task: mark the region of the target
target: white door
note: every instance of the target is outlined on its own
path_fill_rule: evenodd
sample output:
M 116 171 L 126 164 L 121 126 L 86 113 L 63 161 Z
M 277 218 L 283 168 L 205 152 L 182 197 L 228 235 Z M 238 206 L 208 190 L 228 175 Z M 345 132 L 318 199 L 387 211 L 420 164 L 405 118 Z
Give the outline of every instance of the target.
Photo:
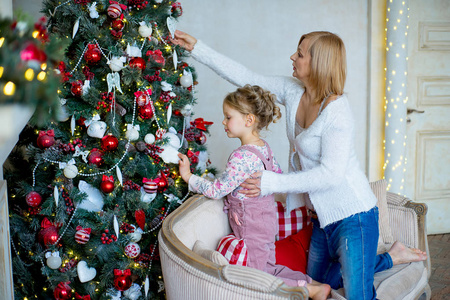
M 428 207 L 427 222 L 428 234 L 446 233 L 450 232 L 450 88 L 450 0 L 410 0 L 409 4 L 408 65 L 408 86 L 409 100 L 407 104 L 409 113 L 408 115 L 406 155 L 405 194 L 418 202 L 426 203 Z

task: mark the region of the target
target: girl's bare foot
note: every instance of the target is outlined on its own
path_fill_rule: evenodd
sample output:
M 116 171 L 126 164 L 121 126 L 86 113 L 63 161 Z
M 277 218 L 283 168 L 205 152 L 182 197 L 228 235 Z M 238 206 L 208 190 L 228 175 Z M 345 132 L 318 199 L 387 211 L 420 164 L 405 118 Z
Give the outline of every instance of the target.
M 331 292 L 331 287 L 327 284 L 322 284 L 316 281 L 313 281 L 313 282 L 306 285 L 306 287 L 308 290 L 309 294 L 309 298 L 311 298 L 314 300 L 326 300 Z
M 393 264 L 394 265 L 418 261 L 423 261 L 427 259 L 427 254 L 419 249 L 413 248 L 409 248 L 400 242 L 396 241 L 388 252 L 392 258 Z

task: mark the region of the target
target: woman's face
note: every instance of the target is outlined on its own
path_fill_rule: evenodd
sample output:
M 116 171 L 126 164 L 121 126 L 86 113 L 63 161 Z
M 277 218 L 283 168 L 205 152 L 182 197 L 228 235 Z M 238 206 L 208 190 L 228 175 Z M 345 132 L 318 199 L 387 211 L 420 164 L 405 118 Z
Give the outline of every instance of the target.
M 307 52 L 308 47 L 309 43 L 309 39 L 305 38 L 299 45 L 297 50 L 290 58 L 293 62 L 293 76 L 305 83 L 309 77 L 310 73 L 310 66 L 311 56 L 309 52 Z

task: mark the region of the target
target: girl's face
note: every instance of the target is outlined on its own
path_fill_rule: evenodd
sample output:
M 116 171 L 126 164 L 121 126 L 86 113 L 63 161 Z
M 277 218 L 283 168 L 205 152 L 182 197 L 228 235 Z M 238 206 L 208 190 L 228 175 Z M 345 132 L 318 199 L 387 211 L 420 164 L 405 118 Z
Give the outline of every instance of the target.
M 229 138 L 242 138 L 248 131 L 248 127 L 246 127 L 246 116 L 235 109 L 224 103 L 223 108 L 224 119 L 222 123 L 224 127 L 226 133 Z
M 309 52 L 307 52 L 308 47 L 309 43 L 309 39 L 305 38 L 299 45 L 297 50 L 290 58 L 293 62 L 293 76 L 303 82 L 306 82 L 309 77 L 310 73 L 310 68 L 311 56 Z

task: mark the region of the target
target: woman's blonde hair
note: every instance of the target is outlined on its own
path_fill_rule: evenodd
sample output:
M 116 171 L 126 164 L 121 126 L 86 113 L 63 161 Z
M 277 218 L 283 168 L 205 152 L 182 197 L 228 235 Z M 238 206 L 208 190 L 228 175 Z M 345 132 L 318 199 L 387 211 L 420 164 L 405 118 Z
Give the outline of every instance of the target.
M 310 83 L 316 92 L 314 102 L 319 103 L 328 96 L 334 94 L 342 96 L 346 78 L 346 52 L 344 44 L 341 38 L 335 34 L 324 31 L 316 31 L 304 35 L 300 38 L 299 45 L 303 40 L 308 39 L 309 43 L 307 51 L 311 55 L 309 84 Z
M 267 128 L 270 123 L 275 122 L 281 118 L 280 108 L 275 104 L 276 96 L 256 85 L 246 85 L 239 88 L 236 91 L 229 93 L 225 98 L 223 103 L 245 115 L 249 114 L 253 114 L 256 118 L 257 123 L 255 128 L 259 131 L 264 128 Z

